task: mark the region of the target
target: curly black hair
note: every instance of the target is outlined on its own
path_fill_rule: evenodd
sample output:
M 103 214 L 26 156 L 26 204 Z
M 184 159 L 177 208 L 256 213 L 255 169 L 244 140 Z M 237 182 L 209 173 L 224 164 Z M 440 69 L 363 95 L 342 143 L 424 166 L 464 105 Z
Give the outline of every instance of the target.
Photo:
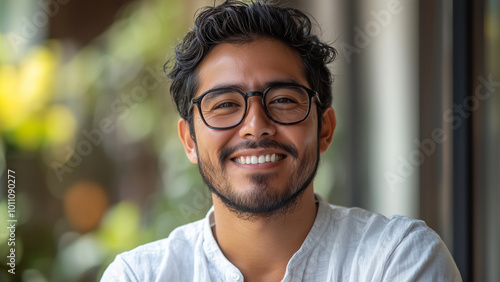
M 298 52 L 302 58 L 305 76 L 311 88 L 317 91 L 322 102 L 318 109 L 318 115 L 332 103 L 331 88 L 333 77 L 326 66 L 336 58 L 337 52 L 334 48 L 320 41 L 318 37 L 311 33 L 312 25 L 307 15 L 297 9 L 282 7 L 264 0 L 253 1 L 249 4 L 239 1 L 228 0 L 218 6 L 201 8 L 196 18 L 194 27 L 175 48 L 175 56 L 164 65 L 165 74 L 172 79 L 170 91 L 181 117 L 186 120 L 192 125 L 192 115 L 189 111 L 190 103 L 199 86 L 197 67 L 214 46 L 221 43 L 243 43 L 250 42 L 259 38 L 270 38 L 279 40 Z M 170 71 L 166 70 L 175 61 Z

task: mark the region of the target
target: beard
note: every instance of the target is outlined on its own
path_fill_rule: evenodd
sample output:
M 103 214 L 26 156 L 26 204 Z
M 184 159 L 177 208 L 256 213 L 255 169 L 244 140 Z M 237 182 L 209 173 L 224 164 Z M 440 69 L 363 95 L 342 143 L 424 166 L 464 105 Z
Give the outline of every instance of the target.
M 235 213 L 240 218 L 248 220 L 254 220 L 274 217 L 280 215 L 285 215 L 293 211 L 302 194 L 313 180 L 316 174 L 319 162 L 319 145 L 316 150 L 312 149 L 307 152 L 299 159 L 298 152 L 295 146 L 282 144 L 272 140 L 264 139 L 258 142 L 252 141 L 247 141 L 233 147 L 229 147 L 222 150 L 219 155 L 219 166 L 201 159 L 196 146 L 200 174 L 211 192 L 215 194 L 231 212 Z M 254 148 L 277 148 L 283 150 L 288 153 L 287 157 L 291 157 L 296 159 L 299 165 L 290 171 L 289 177 L 286 177 L 286 181 L 281 181 L 285 187 L 272 187 L 270 183 L 280 183 L 277 173 L 256 173 L 249 176 L 248 185 L 243 192 L 239 192 L 231 184 L 224 165 L 229 155 L 240 149 L 252 149 Z

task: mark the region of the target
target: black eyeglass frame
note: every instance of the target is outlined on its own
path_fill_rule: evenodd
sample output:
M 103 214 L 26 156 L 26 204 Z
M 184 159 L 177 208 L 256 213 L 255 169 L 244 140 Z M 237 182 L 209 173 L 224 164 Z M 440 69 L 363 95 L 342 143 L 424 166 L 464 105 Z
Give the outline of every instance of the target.
M 274 122 L 278 124 L 285 125 L 291 125 L 300 123 L 304 121 L 309 116 L 312 102 L 312 98 L 316 98 L 315 99 L 318 105 L 316 106 L 321 106 L 321 101 L 317 92 L 302 85 L 295 83 L 276 83 L 271 85 L 262 92 L 260 91 L 251 91 L 244 93 L 238 89 L 232 88 L 219 88 L 211 89 L 203 93 L 199 96 L 191 99 L 191 105 L 190 103 L 189 113 L 196 104 L 201 118 L 205 125 L 210 128 L 219 130 L 230 129 L 235 127 L 239 125 L 244 119 L 247 114 L 248 106 L 248 97 L 258 96 L 262 98 L 262 106 L 268 118 Z M 234 125 L 226 127 L 217 127 L 209 125 L 206 121 L 202 113 L 201 108 L 201 101 L 206 95 L 216 91 L 220 91 L 222 90 L 229 90 L 234 91 L 238 93 L 243 96 L 245 103 L 245 110 L 244 114 L 240 120 Z M 298 121 L 289 123 L 282 122 L 278 121 L 272 117 L 268 110 L 265 102 L 267 93 L 274 88 L 278 88 L 279 87 L 296 87 L 301 88 L 305 90 L 309 97 L 307 113 L 305 114 L 304 118 Z

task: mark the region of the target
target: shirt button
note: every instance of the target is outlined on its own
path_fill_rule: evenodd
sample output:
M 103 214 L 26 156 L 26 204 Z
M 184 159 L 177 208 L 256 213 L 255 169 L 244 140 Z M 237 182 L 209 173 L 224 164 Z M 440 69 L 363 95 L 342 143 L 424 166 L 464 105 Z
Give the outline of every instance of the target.
M 238 281 L 240 279 L 240 275 L 238 273 L 234 272 L 231 274 L 231 279 L 234 281 Z

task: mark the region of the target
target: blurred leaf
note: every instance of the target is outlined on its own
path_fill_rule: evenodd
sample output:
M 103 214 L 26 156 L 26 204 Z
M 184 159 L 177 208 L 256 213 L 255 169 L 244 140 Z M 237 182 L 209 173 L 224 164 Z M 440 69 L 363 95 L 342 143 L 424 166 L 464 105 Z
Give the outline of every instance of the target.
M 57 62 L 56 56 L 46 47 L 36 47 L 17 65 L 6 65 L 0 66 L 0 119 L 2 122 L 0 125 L 0 131 L 5 131 L 12 130 L 19 126 L 31 116 L 37 112 L 43 109 L 52 96 L 52 92 L 54 80 L 54 72 Z
M 114 252 L 130 249 L 136 246 L 139 239 L 140 225 L 140 213 L 138 207 L 133 203 L 124 201 L 117 204 L 111 209 L 108 212 L 103 220 L 102 227 L 98 230 L 97 235 L 100 241 L 108 251 Z
M 58 105 L 54 105 L 47 109 L 45 115 L 45 125 L 46 139 L 48 143 L 55 144 L 62 144 L 67 142 L 72 139 L 77 128 L 77 123 L 76 119 L 73 114 L 66 106 Z
M 21 149 L 29 151 L 38 149 L 42 142 L 44 137 L 44 132 L 45 126 L 43 120 L 36 116 L 32 115 L 26 119 L 9 134 L 7 134 L 9 140 Z
M 92 235 L 88 234 L 80 237 L 76 241 L 65 248 L 59 253 L 58 267 L 62 274 L 63 281 L 67 281 L 68 278 L 74 279 L 81 276 L 85 272 L 94 267 L 99 265 L 103 259 L 105 252 L 100 248 L 100 244 Z

